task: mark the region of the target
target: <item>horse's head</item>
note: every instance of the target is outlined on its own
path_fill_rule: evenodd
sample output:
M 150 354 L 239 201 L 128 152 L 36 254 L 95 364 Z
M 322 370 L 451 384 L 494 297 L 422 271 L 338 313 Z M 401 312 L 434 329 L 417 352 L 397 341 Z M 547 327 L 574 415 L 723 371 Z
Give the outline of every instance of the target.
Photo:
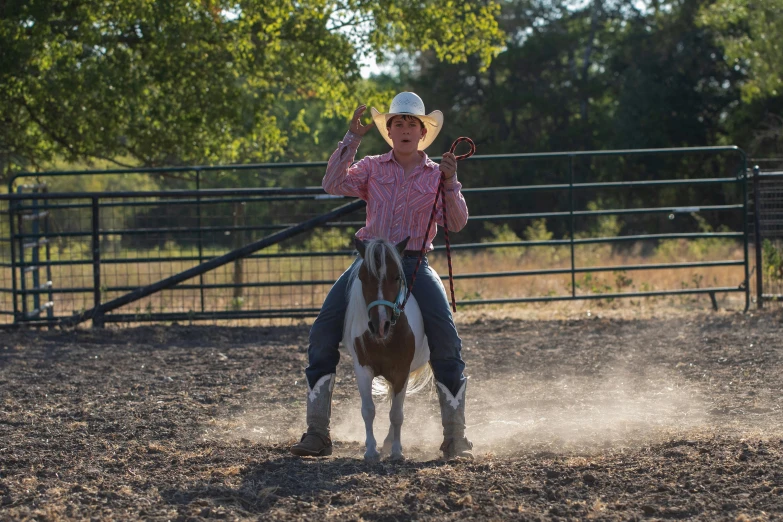
M 363 261 L 359 268 L 357 276 L 361 282 L 363 295 L 366 303 L 369 317 L 369 328 L 371 335 L 378 339 L 384 340 L 388 337 L 401 311 L 399 307 L 405 298 L 406 288 L 405 278 L 402 266 L 401 255 L 409 239 L 407 238 L 395 246 L 384 240 L 378 239 L 365 243 L 360 240 L 355 240 L 356 247 Z

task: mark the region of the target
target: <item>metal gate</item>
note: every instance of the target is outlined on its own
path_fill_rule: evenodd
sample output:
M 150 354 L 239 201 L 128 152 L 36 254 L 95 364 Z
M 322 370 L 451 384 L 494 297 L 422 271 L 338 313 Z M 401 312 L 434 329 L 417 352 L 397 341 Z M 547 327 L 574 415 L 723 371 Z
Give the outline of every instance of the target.
M 21 174 L 9 182 L 9 194 L 0 195 L 0 320 L 7 324 L 72 324 L 90 319 L 97 325 L 113 322 L 184 321 L 315 316 L 329 288 L 352 259 L 351 237 L 364 222 L 363 203 L 325 195 L 320 188 L 203 189 L 204 178 L 224 172 L 275 173 L 283 169 L 309 171 L 304 180 L 319 180 L 325 162 Z M 744 152 L 735 147 L 688 148 L 474 156 L 459 167 L 471 214 L 467 231 L 452 236 L 459 307 L 567 300 L 709 296 L 716 307 L 716 295 L 738 294 L 749 305 L 748 187 Z M 59 192 L 44 185 L 64 176 L 122 176 L 130 174 L 149 176 L 176 173 L 196 187 L 162 191 Z M 475 187 L 501 171 L 512 183 Z M 430 256 L 432 265 L 445 274 L 441 246 Z M 654 201 L 659 197 L 679 204 L 638 206 L 637 201 Z M 33 179 L 38 189 L 18 191 L 17 182 Z M 602 201 L 621 201 L 620 206 L 605 205 Z

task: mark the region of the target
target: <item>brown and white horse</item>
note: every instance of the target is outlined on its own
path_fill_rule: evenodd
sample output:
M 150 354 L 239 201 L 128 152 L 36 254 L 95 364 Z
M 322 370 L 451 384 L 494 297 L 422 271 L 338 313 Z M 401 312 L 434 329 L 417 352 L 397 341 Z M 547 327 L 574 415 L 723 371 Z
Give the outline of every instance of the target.
M 407 289 L 401 256 L 408 239 L 395 246 L 381 238 L 365 243 L 356 239 L 356 246 L 362 259 L 354 269 L 353 279 L 348 288 L 348 302 L 344 327 L 343 344 L 351 353 L 362 403 L 361 409 L 366 431 L 366 451 L 364 457 L 367 462 L 376 463 L 381 458 L 373 432 L 375 409 L 372 395 L 383 395 L 391 399 L 390 428 L 382 449 L 384 454 L 389 453 L 392 460 L 404 460 L 400 436 L 403 419 L 404 397 L 431 385 L 433 375 L 429 363 L 430 352 L 424 332 L 422 317 L 418 304 L 412 294 L 401 311 Z

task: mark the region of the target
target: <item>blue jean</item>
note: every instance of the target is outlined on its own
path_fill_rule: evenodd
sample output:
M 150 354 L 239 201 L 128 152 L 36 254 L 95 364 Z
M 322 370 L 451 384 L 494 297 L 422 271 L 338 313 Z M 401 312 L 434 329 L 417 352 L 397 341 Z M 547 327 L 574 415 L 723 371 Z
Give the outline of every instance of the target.
M 430 268 L 426 256 L 422 260 L 412 292 L 419 304 L 422 314 L 424 327 L 430 350 L 430 362 L 436 380 L 445 385 L 455 396 L 465 379 L 463 373 L 465 364 L 461 357 L 462 342 L 458 335 L 447 296 L 439 279 Z M 342 338 L 345 314 L 347 305 L 347 288 L 353 263 L 350 268 L 340 276 L 329 292 L 315 321 L 310 330 L 308 354 L 309 364 L 305 371 L 311 389 L 322 376 L 336 372 L 336 368 L 340 357 L 338 347 Z M 403 269 L 409 286 L 417 258 L 405 256 L 403 260 Z M 357 259 L 354 264 L 361 260 Z

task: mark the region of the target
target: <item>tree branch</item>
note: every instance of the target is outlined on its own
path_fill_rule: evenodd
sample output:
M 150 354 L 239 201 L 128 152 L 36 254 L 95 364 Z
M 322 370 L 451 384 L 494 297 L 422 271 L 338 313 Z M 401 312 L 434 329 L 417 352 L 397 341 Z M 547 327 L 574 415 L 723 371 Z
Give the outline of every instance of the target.
M 35 113 L 29 105 L 24 99 L 20 99 L 21 104 L 26 110 L 32 121 L 51 139 L 69 152 L 73 157 L 86 159 L 91 158 L 105 160 L 125 168 L 135 168 L 135 166 L 126 164 L 112 158 L 101 155 L 78 150 L 64 138 L 56 133 L 37 117 Z
M 24 98 L 17 99 L 26 110 L 31 119 L 39 128 L 55 142 L 70 152 L 73 156 L 77 157 L 81 155 L 79 153 L 68 141 L 68 140 L 60 136 L 46 125 L 42 120 L 36 116 L 36 114 Z

